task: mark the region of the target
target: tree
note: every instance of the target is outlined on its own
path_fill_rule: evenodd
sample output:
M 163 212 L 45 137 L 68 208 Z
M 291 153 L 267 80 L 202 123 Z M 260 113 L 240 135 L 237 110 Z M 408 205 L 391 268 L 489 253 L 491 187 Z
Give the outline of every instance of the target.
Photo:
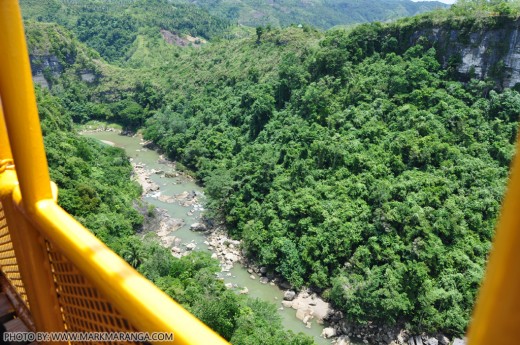
M 264 31 L 263 27 L 259 26 L 256 29 L 257 41 L 256 41 L 258 45 L 260 42 L 262 34 L 263 36 Z
M 121 250 L 121 257 L 131 265 L 132 267 L 137 269 L 143 262 L 145 253 L 143 249 L 143 245 L 141 240 L 133 235 L 132 237 L 127 237 L 123 243 L 123 247 Z

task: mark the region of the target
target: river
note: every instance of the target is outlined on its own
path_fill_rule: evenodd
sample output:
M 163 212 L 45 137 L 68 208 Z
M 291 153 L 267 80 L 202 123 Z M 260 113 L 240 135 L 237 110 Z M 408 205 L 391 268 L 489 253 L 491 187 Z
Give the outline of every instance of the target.
M 158 174 L 153 174 L 149 177 L 160 187 L 160 193 L 144 196 L 145 201 L 167 211 L 172 218 L 183 219 L 185 224 L 171 235 L 181 239 L 182 243 L 194 243 L 197 250 L 210 250 L 205 242 L 208 240 L 204 234 L 190 230 L 188 226 L 199 221 L 203 208 L 184 207 L 176 203 L 168 203 L 158 200 L 158 195 L 174 196 L 186 192 L 195 192 L 203 195 L 203 188 L 199 186 L 192 180 L 181 175 L 174 178 L 165 178 Z M 228 283 L 236 284 L 240 288 L 247 287 L 249 295 L 276 304 L 282 320 L 283 326 L 287 329 L 297 333 L 301 332 L 314 338 L 315 343 L 321 345 L 331 345 L 330 341 L 319 336 L 324 328 L 313 320 L 311 328 L 306 328 L 302 321 L 296 318 L 296 313 L 294 309 L 281 307 L 284 292 L 274 285 L 260 283 L 258 279 L 252 280 L 245 267 L 236 262 L 228 274 L 222 273 L 222 278 Z M 165 170 L 165 165 L 159 163 L 159 154 L 155 151 L 143 148 L 140 143 L 140 137 L 122 136 L 115 132 L 102 131 L 85 133 L 83 135 L 123 148 L 134 163 L 146 165 L 146 169 Z

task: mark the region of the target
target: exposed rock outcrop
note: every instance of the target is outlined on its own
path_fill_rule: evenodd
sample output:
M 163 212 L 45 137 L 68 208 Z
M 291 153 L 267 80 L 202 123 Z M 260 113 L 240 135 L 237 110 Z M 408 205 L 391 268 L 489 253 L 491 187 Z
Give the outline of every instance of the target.
M 197 222 L 190 225 L 190 230 L 195 231 L 205 231 L 207 230 L 207 226 L 203 223 L 201 223 Z
M 134 175 L 137 181 L 142 187 L 144 195 L 148 195 L 155 192 L 159 191 L 160 187 L 156 183 L 151 180 L 150 176 L 152 175 L 152 171 L 148 169 L 145 164 L 132 162 L 132 166 L 134 171 Z
M 408 42 L 407 46 L 412 46 L 416 44 L 420 44 L 428 46 L 432 44 L 437 52 L 437 56 L 444 68 L 455 68 L 463 81 L 468 80 L 473 77 L 480 79 L 490 78 L 496 81 L 498 87 L 513 87 L 520 82 L 520 19 L 514 20 L 502 17 L 491 17 L 486 19 L 487 22 L 481 25 L 459 24 L 452 26 L 448 24 L 441 25 L 429 24 L 423 24 L 420 29 L 416 29 L 411 33 L 403 29 L 403 41 Z
M 208 236 L 208 246 L 214 253 L 213 257 L 219 259 L 221 263 L 222 272 L 228 272 L 233 267 L 234 263 L 243 261 L 243 257 L 239 249 L 240 245 L 240 241 L 234 240 L 228 237 L 224 230 L 220 228 L 216 228 L 211 231 Z
M 321 336 L 327 339 L 330 338 L 334 337 L 336 335 L 336 331 L 335 329 L 331 327 L 326 327 L 328 328 L 324 328 L 321 334 Z
M 453 341 L 452 345 L 466 345 L 466 339 L 461 339 L 457 338 Z

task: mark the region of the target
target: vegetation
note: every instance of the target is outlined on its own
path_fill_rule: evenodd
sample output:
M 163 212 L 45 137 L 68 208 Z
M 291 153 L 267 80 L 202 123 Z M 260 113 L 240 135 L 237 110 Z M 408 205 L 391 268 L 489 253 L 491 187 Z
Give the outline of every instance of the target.
M 466 328 L 489 248 L 516 137 L 520 97 L 515 91 L 489 92 L 494 83 L 474 80 L 464 85 L 438 63 L 436 50 L 430 44 L 402 47 L 387 33 L 409 22 L 387 25 L 362 25 L 347 33 L 339 30 L 326 33 L 318 48 L 308 49 L 315 33 L 296 28 L 256 32 L 258 36 L 234 45 L 227 43 L 225 52 L 214 46 L 197 54 L 192 53 L 181 63 L 197 70 L 197 75 L 183 81 L 183 73 L 176 74 L 175 88 L 165 105 L 146 124 L 145 136 L 155 141 L 173 157 L 195 171 L 204 182 L 214 211 L 225 221 L 231 234 L 243 240 L 250 259 L 282 276 L 297 289 L 306 285 L 322 291 L 351 320 L 357 322 L 406 323 L 413 329 L 462 334 Z M 241 74 L 232 64 L 241 60 Z
M 406 0 L 380 0 L 376 1 L 362 0 L 330 0 L 326 1 L 314 0 L 307 1 L 289 0 L 273 1 L 243 0 L 236 1 L 224 0 L 201 1 L 189 0 L 183 2 L 197 3 L 209 12 L 242 24 L 255 27 L 259 26 L 272 25 L 278 27 L 284 27 L 293 24 L 306 24 L 325 29 L 329 29 L 334 26 L 376 21 L 384 21 L 412 15 L 438 8 L 447 6 L 439 2 L 414 2 Z
M 158 37 L 160 29 L 166 30 L 179 34 L 189 34 L 193 36 L 200 36 L 207 39 L 222 33 L 230 24 L 227 20 L 212 16 L 199 7 L 189 4 L 175 3 L 165 0 L 142 0 L 138 1 L 124 0 L 115 2 L 88 0 L 69 2 L 57 0 L 20 0 L 23 10 L 24 18 L 44 22 L 55 22 L 74 32 L 80 40 L 90 47 L 96 49 L 102 57 L 111 62 L 124 62 L 132 53 L 138 34 Z
M 37 97 L 48 162 L 51 172 L 51 176 L 60 189 L 59 200 L 60 205 L 73 215 L 108 245 L 114 248 L 124 248 L 125 237 L 132 236 L 142 225 L 143 217 L 132 207 L 132 202 L 140 197 L 141 189 L 136 183 L 130 181 L 131 167 L 127 158 L 121 149 L 106 146 L 94 140 L 78 136 L 72 130 L 72 121 L 70 115 L 63 107 L 59 98 L 50 95 L 48 91 L 37 88 Z
M 60 202 L 141 272 L 234 343 L 286 343 L 303 344 L 309 341 L 283 332 L 269 305 L 235 296 L 214 279 L 215 263 L 199 252 L 177 261 L 149 237 L 143 242 L 133 234 L 141 222 L 139 215 L 127 208 L 138 194 L 136 187 L 123 181 L 131 171 L 120 150 L 101 148 L 59 128 L 70 126 L 70 119 L 55 115 L 61 112 L 78 122 L 92 119 L 115 120 L 131 130 L 144 126 L 145 137 L 156 142 L 169 156 L 195 172 L 206 188 L 213 216 L 225 222 L 232 237 L 242 239 L 248 258 L 282 277 L 297 289 L 308 286 L 320 292 L 355 323 L 404 324 L 413 330 L 461 335 L 466 329 L 489 250 L 517 133 L 520 96 L 515 90 L 501 90 L 493 80 L 460 79 L 452 64 L 442 65 L 438 46 L 424 38 L 411 45 L 409 36 L 426 27 L 469 32 L 497 27 L 519 16 L 518 3 L 495 1 L 461 1 L 451 8 L 387 24 L 376 23 L 322 33 L 307 25 L 280 29 L 267 25 L 257 28 L 248 39 L 214 41 L 202 47 L 183 49 L 166 44 L 157 32 L 163 25 L 153 24 L 146 10 L 137 15 L 130 9 L 153 5 L 150 0 L 130 4 L 129 10 L 114 15 L 113 30 L 126 32 L 113 41 L 100 27 L 106 17 L 72 10 L 73 21 L 90 20 L 72 30 L 91 48 L 97 48 L 108 61 L 118 61 L 119 68 L 94 58 L 97 53 L 71 38 L 76 51 L 62 56 L 89 56 L 93 59 L 61 59 L 64 69 L 54 81 L 50 92 L 40 92 L 39 98 L 53 176 L 63 189 Z M 91 83 L 83 82 L 78 75 L 87 63 L 98 79 Z M 28 31 L 28 41 L 40 42 L 37 32 Z M 119 193 L 106 188 L 104 184 L 120 187 Z M 53 16 L 36 19 L 61 21 Z M 159 0 L 158 6 L 172 6 Z
M 59 204 L 74 216 L 129 263 L 225 338 L 236 344 L 248 345 L 262 339 L 262 343 L 275 345 L 280 344 L 309 345 L 313 343 L 310 338 L 284 331 L 281 325 L 281 320 L 273 304 L 240 296 L 225 288 L 222 281 L 215 279 L 215 274 L 220 271 L 218 261 L 211 259 L 207 253 L 196 252 L 180 259 L 174 258 L 167 249 L 162 247 L 152 232 L 143 237 L 135 232 L 141 231 L 143 218 L 132 206 L 140 196 L 142 189 L 134 182 L 130 181 L 131 167 L 123 150 L 104 145 L 95 140 L 79 136 L 72 131 L 72 122 L 69 114 L 61 104 L 61 100 L 38 88 L 37 96 L 48 161 L 52 178 L 59 186 Z

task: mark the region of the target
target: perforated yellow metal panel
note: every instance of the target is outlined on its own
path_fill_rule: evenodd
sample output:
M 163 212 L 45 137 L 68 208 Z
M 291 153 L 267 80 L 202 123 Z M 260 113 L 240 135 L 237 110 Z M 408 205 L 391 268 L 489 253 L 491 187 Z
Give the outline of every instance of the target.
M 65 324 L 67 331 L 80 332 L 137 332 L 136 328 L 131 325 L 107 300 L 67 259 L 54 249 L 51 243 L 47 242 L 47 247 L 53 275 L 58 294 L 58 300 L 63 313 Z
M 0 201 L 0 267 L 3 272 L 22 299 L 25 303 L 28 308 L 29 306 L 28 300 L 24 285 L 22 281 L 13 247 L 3 209 L 2 203 Z

